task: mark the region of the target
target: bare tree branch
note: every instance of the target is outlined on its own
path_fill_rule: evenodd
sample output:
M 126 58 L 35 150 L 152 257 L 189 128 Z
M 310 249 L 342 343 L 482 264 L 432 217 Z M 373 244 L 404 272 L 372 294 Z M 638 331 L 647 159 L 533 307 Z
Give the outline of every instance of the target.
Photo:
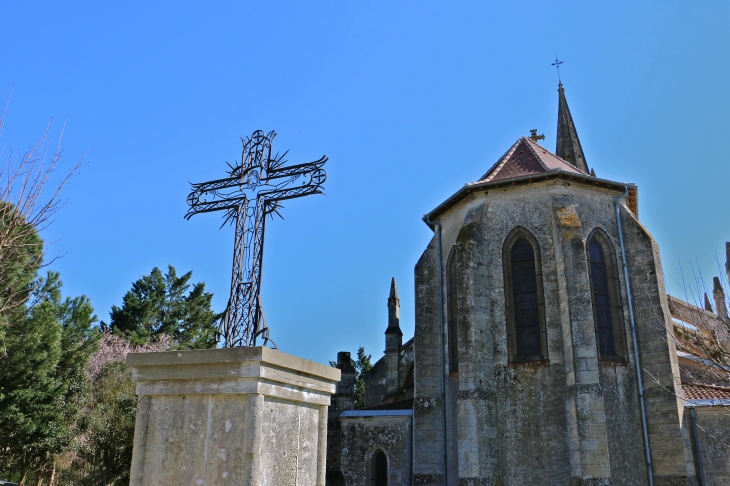
M 63 127 L 55 147 L 51 147 L 50 121 L 42 136 L 25 152 L 18 156 L 11 148 L 0 147 L 0 206 L 0 317 L 7 316 L 9 311 L 25 305 L 35 289 L 16 277 L 19 273 L 32 276 L 40 268 L 55 260 L 46 261 L 44 248 L 37 235 L 51 224 L 56 213 L 66 202 L 60 198 L 61 190 L 69 180 L 84 164 L 85 154 L 53 188 L 52 181 L 62 159 L 61 143 L 63 136 Z M 10 98 L 0 117 L 0 135 L 3 129 Z

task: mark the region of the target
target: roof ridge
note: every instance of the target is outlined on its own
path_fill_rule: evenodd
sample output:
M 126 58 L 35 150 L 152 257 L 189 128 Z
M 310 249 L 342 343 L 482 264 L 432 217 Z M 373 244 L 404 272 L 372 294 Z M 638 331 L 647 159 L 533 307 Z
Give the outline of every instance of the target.
M 498 173 L 501 168 L 509 159 L 516 149 L 517 145 L 522 141 L 519 138 L 504 154 L 496 163 L 492 165 L 488 171 L 477 180 L 480 181 L 484 181 L 488 182 Z
M 547 166 L 541 155 L 537 152 L 533 146 L 533 143 L 537 145 L 537 142 L 528 137 L 524 136 L 519 140 L 523 140 L 528 143 L 527 145 L 542 167 L 547 171 L 551 170 Z

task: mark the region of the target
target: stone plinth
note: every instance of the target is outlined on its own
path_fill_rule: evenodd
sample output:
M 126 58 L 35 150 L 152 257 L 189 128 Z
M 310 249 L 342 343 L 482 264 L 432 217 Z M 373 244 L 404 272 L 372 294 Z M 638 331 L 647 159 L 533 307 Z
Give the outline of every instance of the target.
M 262 486 L 325 485 L 327 410 L 340 377 L 340 370 L 263 347 L 244 348 L 200 350 L 128 354 L 127 363 L 131 368 L 139 397 L 130 480 L 130 486 L 185 485 L 251 485 Z

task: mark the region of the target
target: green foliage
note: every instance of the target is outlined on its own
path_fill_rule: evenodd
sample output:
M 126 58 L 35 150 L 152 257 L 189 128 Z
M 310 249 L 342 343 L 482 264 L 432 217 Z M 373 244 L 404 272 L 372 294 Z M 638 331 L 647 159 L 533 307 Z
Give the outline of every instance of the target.
M 371 360 L 372 356 L 365 353 L 364 347 L 360 346 L 357 352 L 357 358 L 354 362 L 353 365 L 355 369 L 355 374 L 354 397 L 355 408 L 360 408 L 364 406 L 365 390 L 365 384 L 364 375 L 368 373 L 372 367 Z
M 87 392 L 84 370 L 92 353 L 96 350 L 100 334 L 93 324 L 96 318 L 86 296 L 62 300 L 59 273 L 49 271 L 47 277 L 36 281 L 31 299 L 33 305 L 13 309 L 8 317 L 4 332 L 7 355 L 0 363 L 0 463 L 5 470 L 26 471 L 30 468 L 44 468 L 56 456 L 69 448 L 78 434 L 77 424 Z
M 201 282 L 193 285 L 189 293 L 192 270 L 178 278 L 174 267 L 169 266 L 165 275 L 155 266 L 150 275 L 144 276 L 132 284 L 132 289 L 125 294 L 122 307 L 113 306 L 110 315 L 110 326 L 113 333 L 128 338 L 132 344 L 142 345 L 154 340 L 158 336 L 163 333 L 170 336 L 178 349 L 202 349 L 215 347 L 216 342 L 217 320 L 221 317 L 211 309 L 212 293 L 205 292 L 205 284 Z
M 33 227 L 25 222 L 12 204 L 0 201 L 0 222 L 3 229 L 0 240 L 0 337 L 5 336 L 5 328 L 10 325 L 10 320 L 21 320 L 26 310 L 23 305 L 34 289 L 34 282 L 41 264 L 43 249 L 43 242 Z M 4 354 L 4 348 L 1 348 L 0 355 Z
M 364 376 L 369 372 L 372 367 L 371 360 L 372 356 L 370 354 L 366 354 L 363 346 L 360 346 L 356 354 L 357 359 L 350 358 L 351 365 L 355 372 L 354 395 L 354 404 L 355 408 L 360 408 L 364 406 L 365 388 L 365 381 Z M 337 363 L 333 360 L 328 363 L 333 367 L 337 367 Z
M 106 364 L 92 386 L 93 401 L 85 418 L 88 434 L 88 441 L 86 453 L 93 462 L 101 466 L 102 484 L 129 484 L 129 474 L 131 462 L 137 403 L 134 383 L 131 378 L 131 372 L 124 362 L 115 361 Z

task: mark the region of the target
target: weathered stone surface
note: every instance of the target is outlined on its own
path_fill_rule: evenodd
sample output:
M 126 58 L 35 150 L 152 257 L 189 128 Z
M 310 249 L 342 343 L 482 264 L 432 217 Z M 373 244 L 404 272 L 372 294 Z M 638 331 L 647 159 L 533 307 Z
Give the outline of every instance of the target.
M 211 486 L 224 485 L 324 485 L 327 429 L 327 408 L 340 376 L 339 370 L 266 348 L 257 347 L 134 354 L 128 355 L 127 361 L 133 372 L 139 397 L 130 485 L 134 486 L 192 484 Z
M 728 438 L 730 438 L 730 414 L 728 414 L 727 406 L 717 405 L 719 406 L 695 407 L 700 448 L 707 486 L 718 486 L 730 484 L 730 447 L 728 447 Z M 689 410 L 685 414 L 685 419 L 689 424 Z
M 544 170 L 522 170 L 518 156 L 511 171 L 521 177 L 495 185 L 486 179 L 465 186 L 425 218 L 436 233 L 415 266 L 415 333 L 412 347 L 414 368 L 412 451 L 388 448 L 388 463 L 412 461 L 413 485 L 647 485 L 649 481 L 641 405 L 645 403 L 654 485 L 695 485 L 696 477 L 671 326 L 663 325 L 671 321 L 657 242 L 637 220 L 637 188 L 559 169 L 543 178 Z M 514 304 L 512 268 L 504 262 L 518 234 L 534 247 L 536 286 L 522 302 L 535 302 L 540 327 L 541 351 L 533 356 L 516 356 Z M 356 450 L 363 463 L 355 463 L 352 476 L 343 458 L 339 485 L 367 485 L 366 454 L 371 454 L 380 434 L 403 434 L 405 425 L 383 424 L 375 419 L 350 419 L 347 436 L 340 416 L 342 451 Z M 403 347 L 393 334 L 386 343 L 386 354 L 366 377 L 366 408 L 386 408 L 398 371 L 398 383 L 403 383 Z M 706 445 L 711 472 L 722 485 L 730 468 L 730 457 Z M 601 245 L 605 267 L 588 257 L 591 238 Z M 615 351 L 607 338 L 605 322 L 611 323 Z M 721 421 L 707 413 L 701 420 Z M 727 434 L 730 422 L 719 427 Z
M 388 484 L 397 485 L 406 485 L 411 484 L 411 467 L 412 437 L 411 414 L 393 415 L 395 413 L 408 411 L 371 411 L 362 411 L 355 415 L 345 415 L 340 417 L 343 437 L 342 462 L 346 485 L 369 485 L 373 476 L 373 457 L 376 451 L 382 450 L 388 459 Z
M 458 447 L 449 446 L 448 472 L 457 461 L 458 479 L 462 484 L 647 484 L 647 480 L 634 359 L 630 353 L 620 362 L 598 360 L 585 240 L 598 230 L 613 247 L 611 258 L 619 258 L 620 250 L 614 200 L 621 192 L 558 181 L 533 184 L 472 196 L 441 216 L 444 269 L 451 251 L 458 252 L 459 373 L 446 377 L 446 427 L 458 433 Z M 415 455 L 415 478 L 428 485 L 444 472 L 440 376 L 439 280 L 434 238 L 416 267 L 416 382 L 414 412 Z M 510 364 L 506 333 L 503 247 L 506 237 L 519 226 L 534 237 L 539 248 L 547 343 L 547 360 Z M 625 207 L 621 219 L 630 244 L 626 244 L 638 325 L 643 329 L 639 344 L 645 368 L 674 388 L 675 373 L 671 349 L 655 319 L 667 307 L 656 244 Z M 650 412 L 650 432 L 656 455 L 655 477 L 659 481 L 691 483 L 685 458 L 686 453 L 678 400 L 663 388 L 645 383 Z M 622 273 L 618 277 L 621 292 L 626 349 L 632 349 L 625 281 Z

